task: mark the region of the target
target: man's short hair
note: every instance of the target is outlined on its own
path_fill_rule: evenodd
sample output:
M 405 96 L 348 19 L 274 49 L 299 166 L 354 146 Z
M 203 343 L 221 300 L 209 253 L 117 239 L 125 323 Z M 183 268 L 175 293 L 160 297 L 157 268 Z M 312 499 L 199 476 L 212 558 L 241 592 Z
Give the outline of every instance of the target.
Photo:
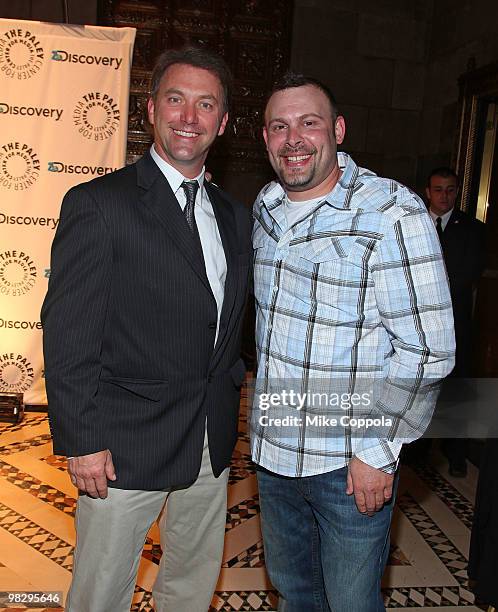
M 224 112 L 228 112 L 231 101 L 233 82 L 233 78 L 230 70 L 224 59 L 219 55 L 208 49 L 192 46 L 185 46 L 179 49 L 168 49 L 161 54 L 157 59 L 152 73 L 151 80 L 150 96 L 154 99 L 159 89 L 161 80 L 167 69 L 171 66 L 177 64 L 184 64 L 199 68 L 206 70 L 218 78 L 223 90 L 223 108 Z
M 333 121 L 335 121 L 339 115 L 337 102 L 334 95 L 327 85 L 315 78 L 291 71 L 288 71 L 275 82 L 267 98 L 265 108 L 266 108 L 271 97 L 278 92 L 287 89 L 311 85 L 323 92 L 329 101 L 331 108 Z
M 431 182 L 432 177 L 437 176 L 444 178 L 448 178 L 452 177 L 456 179 L 457 185 L 459 184 L 459 178 L 455 171 L 451 168 L 446 166 L 442 166 L 432 170 L 427 179 L 427 187 L 430 188 Z

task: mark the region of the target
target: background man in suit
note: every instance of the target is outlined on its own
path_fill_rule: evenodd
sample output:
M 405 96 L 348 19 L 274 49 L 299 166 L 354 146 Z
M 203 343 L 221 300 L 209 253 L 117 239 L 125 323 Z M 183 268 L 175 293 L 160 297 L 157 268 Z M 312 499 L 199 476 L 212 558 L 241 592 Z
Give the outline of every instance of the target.
M 204 182 L 204 162 L 212 142 L 225 130 L 230 93 L 230 73 L 222 58 L 203 50 L 190 48 L 162 53 L 154 69 L 148 113 L 154 132 L 154 146 L 136 164 L 71 189 L 64 199 L 59 228 L 53 244 L 51 280 L 42 311 L 49 413 L 55 453 L 68 455 L 71 479 L 81 492 L 76 515 L 77 537 L 73 579 L 66 610 L 76 612 L 128 612 L 146 532 L 165 506 L 160 523 L 163 555 L 154 591 L 156 610 L 164 612 L 205 612 L 210 603 L 221 565 L 224 536 L 228 466 L 237 435 L 239 391 L 246 370 L 239 357 L 241 329 L 251 257 L 249 212 L 213 185 Z
M 472 318 L 474 290 L 483 270 L 485 262 L 485 224 L 455 208 L 460 183 L 456 174 L 450 167 L 438 167 L 429 174 L 426 190 L 430 213 L 439 235 L 449 279 L 455 327 L 456 349 L 455 368 L 450 376 L 457 377 L 466 377 L 471 375 L 472 342 Z M 452 476 L 463 477 L 467 474 L 466 454 L 467 440 L 463 438 L 444 440 L 443 451 L 449 460 L 449 471 Z

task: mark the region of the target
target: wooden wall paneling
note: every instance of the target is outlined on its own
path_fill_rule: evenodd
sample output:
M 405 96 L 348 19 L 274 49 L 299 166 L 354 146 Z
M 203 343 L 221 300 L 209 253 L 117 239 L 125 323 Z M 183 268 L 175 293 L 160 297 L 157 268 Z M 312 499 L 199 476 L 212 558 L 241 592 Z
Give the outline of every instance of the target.
M 207 47 L 223 55 L 234 73 L 234 98 L 230 123 L 225 135 L 217 141 L 210 154 L 207 164 L 217 182 L 249 205 L 263 184 L 273 176 L 267 160 L 261 133 L 264 102 L 273 82 L 289 65 L 292 24 L 293 0 L 100 0 L 99 22 L 104 25 L 137 27 L 131 79 L 127 161 L 132 162 L 150 147 L 151 137 L 146 118 L 146 108 L 151 70 L 155 59 L 165 48 L 177 47 L 189 43 Z

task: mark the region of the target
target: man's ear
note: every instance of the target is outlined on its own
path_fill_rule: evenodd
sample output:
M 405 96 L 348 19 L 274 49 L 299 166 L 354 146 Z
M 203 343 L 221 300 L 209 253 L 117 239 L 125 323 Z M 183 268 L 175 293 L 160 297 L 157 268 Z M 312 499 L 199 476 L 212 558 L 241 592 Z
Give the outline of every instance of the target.
M 343 116 L 339 115 L 336 120 L 334 127 L 336 143 L 340 146 L 344 140 L 346 132 L 345 120 Z
M 148 117 L 148 118 L 151 125 L 154 125 L 154 113 L 155 107 L 153 97 L 149 98 L 147 105 Z
M 265 125 L 263 128 L 263 136 L 265 143 L 266 146 L 268 146 L 268 135 L 267 130 Z
M 224 133 L 228 120 L 228 113 L 225 113 L 223 116 L 218 133 L 218 136 L 220 136 Z

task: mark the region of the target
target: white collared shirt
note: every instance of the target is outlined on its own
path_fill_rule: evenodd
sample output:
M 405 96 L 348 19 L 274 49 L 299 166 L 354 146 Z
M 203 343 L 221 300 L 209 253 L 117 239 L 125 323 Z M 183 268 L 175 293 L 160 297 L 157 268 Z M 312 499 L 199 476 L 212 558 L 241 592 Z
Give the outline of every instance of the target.
M 195 180 L 200 184 L 197 192 L 194 210 L 195 217 L 203 253 L 207 277 L 217 305 L 217 325 L 215 343 L 218 337 L 220 318 L 223 301 L 227 268 L 225 255 L 213 208 L 204 185 L 204 167 L 198 176 L 193 179 L 186 178 L 177 170 L 160 157 L 152 144 L 150 151 L 152 157 L 164 175 L 176 197 L 182 210 L 186 207 L 186 198 L 184 190 L 181 186 L 184 180 Z
M 429 207 L 429 213 L 435 225 L 438 217 L 442 218 L 441 219 L 441 223 L 442 229 L 444 231 L 453 211 L 453 208 L 444 214 L 443 215 L 439 215 L 435 214 Z

